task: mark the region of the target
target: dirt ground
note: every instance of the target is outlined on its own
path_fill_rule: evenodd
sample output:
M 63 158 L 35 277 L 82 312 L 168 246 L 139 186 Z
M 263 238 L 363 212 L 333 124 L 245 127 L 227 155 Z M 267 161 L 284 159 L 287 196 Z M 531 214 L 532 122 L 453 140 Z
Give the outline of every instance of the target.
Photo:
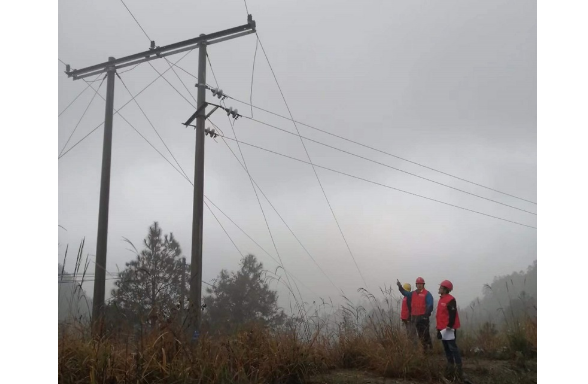
M 468 359 L 464 359 L 464 376 L 466 380 L 464 383 L 481 384 L 531 384 L 537 383 L 537 367 L 536 360 L 514 361 L 509 361 L 493 360 L 477 358 L 472 358 Z M 315 384 L 411 384 L 438 383 L 444 384 L 453 382 L 447 379 L 435 380 L 421 380 L 397 378 L 387 378 L 368 371 L 356 370 L 349 369 L 343 370 L 338 369 L 324 374 L 313 376 L 308 383 Z M 440 358 L 435 356 L 433 358 Z

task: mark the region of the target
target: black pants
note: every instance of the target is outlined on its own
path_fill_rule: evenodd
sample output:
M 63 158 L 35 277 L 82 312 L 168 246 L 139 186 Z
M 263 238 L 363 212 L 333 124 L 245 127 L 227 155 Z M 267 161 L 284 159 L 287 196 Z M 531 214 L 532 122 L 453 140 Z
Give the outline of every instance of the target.
M 455 365 L 461 366 L 462 364 L 461 356 L 458 347 L 456 343 L 457 335 L 457 330 L 455 330 L 455 340 L 442 340 L 442 342 L 446 356 L 448 364 L 451 365 L 457 364 Z M 440 339 L 442 338 L 440 333 L 438 330 L 438 338 Z
M 432 349 L 432 342 L 429 330 L 429 318 L 425 316 L 416 316 L 414 320 L 415 325 L 418 337 L 422 344 L 425 349 L 429 348 Z

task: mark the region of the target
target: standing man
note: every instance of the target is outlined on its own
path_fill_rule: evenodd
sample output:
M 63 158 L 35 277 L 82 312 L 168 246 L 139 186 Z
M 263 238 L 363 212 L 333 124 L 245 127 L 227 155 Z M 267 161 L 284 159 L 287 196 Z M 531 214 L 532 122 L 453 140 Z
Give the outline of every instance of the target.
M 401 307 L 401 315 L 400 313 L 402 323 L 408 328 L 408 326 L 407 326 L 410 322 L 410 316 L 411 304 L 410 297 L 403 297 Z M 407 283 L 403 284 L 404 291 L 405 290 L 409 292 L 411 291 L 411 286 L 408 282 Z
M 415 330 L 414 325 L 411 321 L 411 296 L 407 297 L 403 297 L 401 305 L 401 311 L 400 315 L 402 323 L 404 324 L 407 335 L 410 340 L 416 343 Z M 408 282 L 403 285 L 404 290 L 411 292 L 411 286 Z
M 450 293 L 453 289 L 452 283 L 448 280 L 444 280 L 440 285 L 438 292 L 440 295 L 436 317 L 437 338 L 442 339 L 441 330 L 449 331 L 453 330 L 455 337 L 450 340 L 442 340 L 442 341 L 447 360 L 447 374 L 455 372 L 459 380 L 463 379 L 462 362 L 459 350 L 456 343 L 457 330 L 460 326 L 460 322 L 455 298 Z
M 417 289 L 412 292 L 406 291 L 397 279 L 397 283 L 399 290 L 403 295 L 411 300 L 411 321 L 415 327 L 419 338 L 425 350 L 432 349 L 432 342 L 429 330 L 429 318 L 433 311 L 433 298 L 431 293 L 424 288 L 425 282 L 422 277 L 418 277 L 416 280 Z

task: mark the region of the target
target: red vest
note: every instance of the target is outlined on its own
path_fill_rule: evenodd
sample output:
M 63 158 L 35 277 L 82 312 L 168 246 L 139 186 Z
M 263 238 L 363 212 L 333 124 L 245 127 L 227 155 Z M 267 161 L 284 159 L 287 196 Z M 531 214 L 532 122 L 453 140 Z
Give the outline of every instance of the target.
M 408 320 L 410 316 L 407 303 L 407 297 L 404 297 L 402 301 L 401 312 L 401 320 Z
M 428 292 L 425 288 L 419 294 L 416 290 L 412 292 L 411 305 L 411 312 L 412 316 L 420 316 L 426 314 L 426 296 Z
M 447 308 L 448 303 L 452 300 L 454 300 L 453 296 L 449 294 L 441 296 L 438 303 L 436 316 L 437 328 L 439 330 L 444 329 L 448 326 L 449 322 L 449 312 Z M 460 326 L 460 322 L 458 314 L 456 310 L 456 315 L 454 324 L 452 329 L 458 329 Z

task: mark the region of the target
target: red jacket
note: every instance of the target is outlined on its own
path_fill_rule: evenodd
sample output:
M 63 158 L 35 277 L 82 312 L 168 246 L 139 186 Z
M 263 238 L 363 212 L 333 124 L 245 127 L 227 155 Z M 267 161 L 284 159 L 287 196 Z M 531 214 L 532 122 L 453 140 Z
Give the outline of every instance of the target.
M 426 297 L 428 292 L 425 288 L 420 292 L 416 291 L 416 290 L 412 292 L 411 305 L 411 316 L 419 316 L 427 314 Z
M 408 298 L 406 297 L 404 297 L 402 301 L 401 312 L 401 320 L 409 320 L 410 318 L 410 313 L 407 302 Z
M 458 329 L 460 326 L 460 322 L 455 299 L 452 295 L 446 294 L 441 296 L 439 300 L 437 308 L 436 321 L 437 325 L 436 326 L 439 331 L 448 327 L 455 329 Z

